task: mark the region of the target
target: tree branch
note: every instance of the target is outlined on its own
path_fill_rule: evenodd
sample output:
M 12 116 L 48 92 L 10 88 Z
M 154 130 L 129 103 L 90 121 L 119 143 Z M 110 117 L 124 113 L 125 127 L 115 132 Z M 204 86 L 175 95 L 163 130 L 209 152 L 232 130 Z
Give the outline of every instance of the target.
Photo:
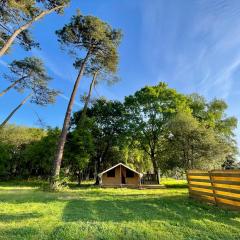
M 1 49 L 0 52 L 0 57 L 4 55 L 12 44 L 13 44 L 14 41 L 19 34 L 30 27 L 33 23 L 41 19 L 45 16 L 55 11 L 64 7 L 66 6 L 64 5 L 60 5 L 60 6 L 53 8 L 49 10 L 46 10 L 42 12 L 31 20 L 13 32 L 13 33 Z

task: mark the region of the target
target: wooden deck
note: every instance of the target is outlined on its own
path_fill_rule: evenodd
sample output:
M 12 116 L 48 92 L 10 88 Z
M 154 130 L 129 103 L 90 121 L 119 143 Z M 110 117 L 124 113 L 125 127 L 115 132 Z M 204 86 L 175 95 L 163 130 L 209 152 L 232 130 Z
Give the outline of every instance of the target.
M 153 184 L 143 184 L 139 185 L 127 184 L 112 185 L 108 184 L 108 185 L 105 184 L 100 186 L 102 188 L 125 188 L 142 189 L 164 189 L 167 188 L 163 185 Z
M 143 189 L 164 189 L 167 188 L 163 185 L 155 184 L 151 184 L 145 185 L 147 184 L 143 184 L 138 188 Z
M 138 189 L 139 187 L 138 185 L 130 184 L 103 184 L 99 186 L 102 188 L 134 188 Z

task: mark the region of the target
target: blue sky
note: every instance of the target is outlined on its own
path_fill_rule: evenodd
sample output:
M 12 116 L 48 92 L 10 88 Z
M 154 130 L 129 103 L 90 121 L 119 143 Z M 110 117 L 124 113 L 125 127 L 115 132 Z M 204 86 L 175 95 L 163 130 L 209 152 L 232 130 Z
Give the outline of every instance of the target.
M 63 26 L 79 8 L 84 15 L 95 15 L 115 27 L 123 29 L 124 37 L 120 49 L 120 56 L 119 75 L 122 81 L 113 86 L 99 85 L 94 92 L 94 96 L 104 96 L 110 99 L 116 99 L 123 100 L 124 96 L 131 94 L 145 85 L 154 85 L 161 81 L 167 82 L 169 86 L 175 88 L 179 91 L 186 94 L 196 92 L 204 96 L 209 100 L 216 97 L 224 100 L 229 104 L 228 114 L 240 118 L 239 98 L 240 94 L 240 83 L 239 79 L 240 67 L 240 0 L 201 0 L 197 1 L 187 0 L 119 0 L 72 0 L 71 6 L 67 8 L 63 17 L 53 14 L 34 24 L 32 31 L 35 38 L 41 45 L 41 50 L 34 50 L 25 53 L 19 46 L 15 45 L 10 54 L 0 59 L 0 71 L 4 72 L 8 63 L 15 59 L 20 59 L 26 56 L 37 56 L 44 60 L 49 74 L 53 77 L 52 86 L 62 91 L 62 95 L 58 97 L 55 105 L 40 107 L 27 103 L 12 119 L 10 123 L 37 126 L 38 116 L 43 119 L 46 124 L 52 126 L 61 126 L 66 108 L 68 98 L 71 92 L 73 84 L 77 74 L 72 65 L 73 60 L 65 52 L 61 51 L 54 32 Z M 1 98 L 0 105 L 1 112 L 0 120 L 4 119 L 12 108 L 25 96 L 13 90 Z M 89 83 L 89 79 L 84 78 L 80 84 L 79 93 L 74 106 L 74 111 L 79 110 L 81 106 L 80 97 L 86 90 Z M 0 84 L 2 89 L 8 84 L 3 79 Z M 236 132 L 240 143 L 239 128 Z

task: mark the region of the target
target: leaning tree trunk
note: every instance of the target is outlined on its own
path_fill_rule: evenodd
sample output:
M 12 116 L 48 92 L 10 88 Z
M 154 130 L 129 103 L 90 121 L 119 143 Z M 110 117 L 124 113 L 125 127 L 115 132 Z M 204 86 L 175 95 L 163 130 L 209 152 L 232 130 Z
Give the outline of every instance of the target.
M 1 92 L 0 93 L 0 97 L 1 97 L 14 87 L 25 78 L 27 77 L 23 77 L 19 79 L 14 82 L 10 85 L 4 90 Z
M 32 93 L 30 94 L 16 107 L 8 116 L 1 124 L 0 127 L 0 129 L 4 127 L 6 124 L 8 122 L 18 109 L 22 107 L 32 95 Z
M 91 96 L 94 85 L 95 86 L 98 73 L 98 71 L 94 73 L 89 89 L 87 97 L 85 101 L 84 107 L 83 108 L 82 113 L 80 117 L 79 124 L 80 127 L 84 125 L 85 116 L 86 116 L 87 109 Z
M 35 22 L 39 20 L 45 16 L 55 11 L 64 7 L 65 7 L 65 5 L 61 5 L 61 6 L 56 7 L 49 10 L 48 10 L 42 12 L 31 20 L 13 32 L 13 33 L 8 39 L 4 45 L 0 50 L 0 57 L 2 57 L 7 51 L 13 43 L 16 38 L 17 38 L 19 34 L 26 30 Z
M 66 138 L 70 123 L 72 109 L 79 84 L 82 77 L 84 73 L 86 63 L 90 55 L 90 51 L 89 50 L 83 62 L 77 78 L 75 82 L 71 96 L 68 105 L 61 133 L 59 139 L 55 156 L 53 164 L 53 168 L 52 175 L 50 182 L 50 188 L 55 191 L 58 187 L 58 183 L 62 159 L 63 158 L 64 148 L 66 140 Z

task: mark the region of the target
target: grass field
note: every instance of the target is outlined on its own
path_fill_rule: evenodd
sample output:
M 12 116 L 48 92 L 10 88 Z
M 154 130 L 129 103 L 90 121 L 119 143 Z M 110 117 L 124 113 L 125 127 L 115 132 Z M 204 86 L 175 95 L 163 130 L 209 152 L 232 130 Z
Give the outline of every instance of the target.
M 163 181 L 167 185 L 168 189 L 150 190 L 110 189 L 98 189 L 87 185 L 81 188 L 72 188 L 56 193 L 45 192 L 41 190 L 40 184 L 22 182 L 0 183 L 0 240 L 29 240 L 33 239 L 42 240 L 64 240 L 87 239 L 91 240 L 98 239 L 124 239 L 134 240 L 159 239 L 168 240 L 172 239 L 177 240 L 187 239 L 192 240 L 222 240 L 240 240 L 240 213 L 218 209 L 217 207 L 204 205 L 188 199 L 187 191 L 184 181 L 172 181 L 167 179 Z

